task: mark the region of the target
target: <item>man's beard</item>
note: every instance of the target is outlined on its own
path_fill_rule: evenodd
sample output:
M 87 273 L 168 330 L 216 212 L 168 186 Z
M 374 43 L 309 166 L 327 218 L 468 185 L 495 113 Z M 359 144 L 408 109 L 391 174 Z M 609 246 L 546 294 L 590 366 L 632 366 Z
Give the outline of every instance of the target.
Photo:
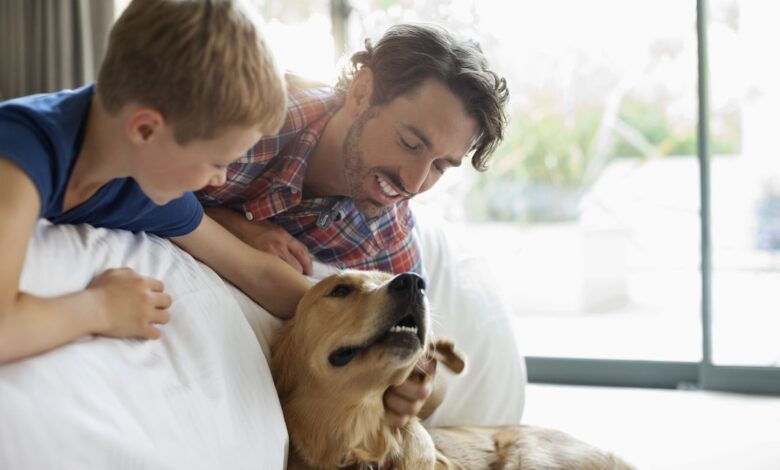
M 364 162 L 364 156 L 359 147 L 359 142 L 365 123 L 378 114 L 378 108 L 371 107 L 362 113 L 348 129 L 342 149 L 343 169 L 349 195 L 353 200 L 354 204 L 358 211 L 368 218 L 377 217 L 387 210 L 385 206 L 372 199 L 364 188 L 363 183 L 370 182 L 371 172 Z

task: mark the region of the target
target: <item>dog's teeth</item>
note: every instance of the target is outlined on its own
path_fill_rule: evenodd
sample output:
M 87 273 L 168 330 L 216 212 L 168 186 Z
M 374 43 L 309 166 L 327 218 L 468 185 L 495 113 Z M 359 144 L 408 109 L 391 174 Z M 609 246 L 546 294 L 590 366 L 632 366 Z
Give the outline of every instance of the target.
M 397 325 L 392 327 L 389 331 L 393 333 L 408 332 L 413 333 L 417 333 L 417 327 L 409 327 Z

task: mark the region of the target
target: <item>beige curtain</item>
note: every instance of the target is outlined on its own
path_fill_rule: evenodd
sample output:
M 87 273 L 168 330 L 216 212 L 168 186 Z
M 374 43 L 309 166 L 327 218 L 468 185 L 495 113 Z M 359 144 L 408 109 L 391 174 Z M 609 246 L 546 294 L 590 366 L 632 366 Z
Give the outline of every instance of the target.
M 5 99 L 24 95 L 77 87 L 94 81 L 106 45 L 108 32 L 113 21 L 114 0 L 0 0 L 0 98 Z

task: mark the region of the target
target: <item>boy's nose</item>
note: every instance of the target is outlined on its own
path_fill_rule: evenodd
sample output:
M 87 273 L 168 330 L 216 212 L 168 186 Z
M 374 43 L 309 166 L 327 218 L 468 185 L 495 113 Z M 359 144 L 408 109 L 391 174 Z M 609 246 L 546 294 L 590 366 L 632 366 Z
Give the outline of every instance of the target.
M 218 174 L 213 176 L 209 182 L 209 186 L 221 186 L 225 184 L 226 182 L 226 177 L 227 171 L 225 168 L 224 170 L 220 170 Z

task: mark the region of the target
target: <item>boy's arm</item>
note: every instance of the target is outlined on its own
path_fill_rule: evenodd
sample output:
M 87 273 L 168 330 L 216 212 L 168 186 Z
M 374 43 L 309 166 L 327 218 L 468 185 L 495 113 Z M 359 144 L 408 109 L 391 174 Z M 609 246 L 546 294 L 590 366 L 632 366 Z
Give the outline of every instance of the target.
M 40 200 L 37 189 L 25 172 L 9 160 L 0 156 L 0 230 L 0 251 L 3 260 L 0 264 L 0 364 L 43 352 L 71 342 L 84 335 L 95 333 L 117 336 L 132 336 L 155 337 L 160 333 L 148 323 L 164 323 L 168 314 L 158 308 L 167 308 L 171 301 L 163 294 L 154 293 L 149 286 L 162 290 L 161 283 L 141 277 L 129 270 L 111 270 L 98 277 L 89 288 L 72 294 L 49 298 L 40 298 L 20 292 L 18 288 L 28 244 L 39 214 Z M 107 302 L 113 299 L 124 308 L 117 308 L 115 317 L 106 314 Z M 139 303 L 136 299 L 165 307 L 148 307 L 149 304 Z M 139 316 L 150 314 L 145 323 Z M 124 309 L 132 310 L 128 314 Z
M 202 221 L 194 231 L 186 235 L 172 238 L 174 242 L 199 260 L 208 265 L 223 277 L 235 285 L 275 316 L 284 319 L 291 318 L 300 299 L 311 285 L 303 276 L 279 258 L 270 254 L 252 248 L 205 214 Z

